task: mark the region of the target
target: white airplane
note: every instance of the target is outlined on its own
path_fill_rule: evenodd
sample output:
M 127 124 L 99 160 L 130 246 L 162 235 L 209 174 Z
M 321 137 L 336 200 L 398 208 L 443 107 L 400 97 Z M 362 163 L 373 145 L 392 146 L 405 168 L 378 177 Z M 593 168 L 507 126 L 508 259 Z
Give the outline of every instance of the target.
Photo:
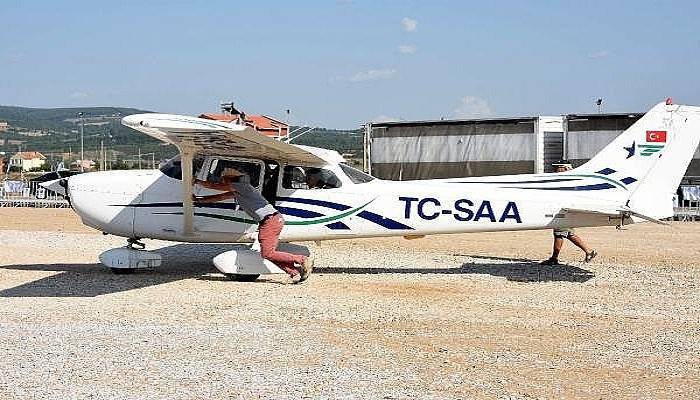
M 255 243 L 257 226 L 232 200 L 215 203 L 193 203 L 192 194 L 204 195 L 217 192 L 191 184 L 194 178 L 216 180 L 223 169 L 232 166 L 249 174 L 253 185 L 283 214 L 286 222 L 280 238 L 282 242 L 398 236 L 413 238 L 436 234 L 624 225 L 644 221 L 664 223 L 661 219 L 673 216 L 672 198 L 700 141 L 700 107 L 675 105 L 668 101 L 657 105 L 587 163 L 566 173 L 538 174 L 404 181 L 387 181 L 374 178 L 344 163 L 344 159 L 335 151 L 290 144 L 269 138 L 245 126 L 185 116 L 161 114 L 140 114 L 123 117 L 122 124 L 178 147 L 180 154 L 158 170 L 107 171 L 81 174 L 60 182 L 66 189 L 73 208 L 85 224 L 106 233 L 128 238 L 128 247 L 103 252 L 100 260 L 116 272 L 160 265 L 159 254 L 135 248 L 144 246 L 137 240 L 149 238 L 181 242 L 229 243 Z M 214 264 L 233 279 L 254 280 L 261 274 L 284 273 L 271 263 L 261 258 L 254 245 L 246 249 L 230 251 L 215 257 Z M 319 176 L 321 188 L 309 188 L 308 184 Z M 291 250 L 309 254 L 308 249 L 298 246 Z

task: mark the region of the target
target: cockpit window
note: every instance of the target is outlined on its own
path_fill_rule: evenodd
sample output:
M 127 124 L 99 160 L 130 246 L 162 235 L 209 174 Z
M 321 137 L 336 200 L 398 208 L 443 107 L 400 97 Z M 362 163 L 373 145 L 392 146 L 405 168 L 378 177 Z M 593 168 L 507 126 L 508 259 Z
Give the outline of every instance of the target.
M 212 162 L 209 168 L 209 173 L 207 180 L 214 182 L 219 182 L 222 172 L 227 169 L 234 169 L 246 175 L 250 178 L 249 182 L 253 187 L 257 188 L 260 182 L 261 168 L 260 164 L 256 163 L 235 160 L 215 159 Z
M 374 177 L 361 171 L 346 164 L 341 163 L 340 166 L 343 171 L 350 179 L 353 183 L 358 184 L 369 182 L 375 179 Z
M 342 183 L 332 171 L 320 168 L 295 166 L 286 166 L 284 170 L 282 186 L 287 189 L 324 189 L 337 188 L 341 187 Z
M 164 174 L 174 179 L 182 180 L 181 159 L 180 154 L 168 160 L 168 161 L 160 167 L 160 171 Z M 204 159 L 203 157 L 195 157 L 193 160 L 193 175 L 200 169 L 203 163 Z

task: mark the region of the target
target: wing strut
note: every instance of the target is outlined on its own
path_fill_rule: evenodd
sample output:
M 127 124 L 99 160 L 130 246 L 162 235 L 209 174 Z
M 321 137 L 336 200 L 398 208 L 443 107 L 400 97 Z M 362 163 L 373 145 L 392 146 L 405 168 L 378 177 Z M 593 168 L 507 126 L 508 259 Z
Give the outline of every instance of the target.
M 182 181 L 183 209 L 183 232 L 185 236 L 194 235 L 193 221 L 194 207 L 192 196 L 193 190 L 193 159 L 196 153 L 196 148 L 193 146 L 188 146 L 187 144 L 178 145 L 181 155 Z

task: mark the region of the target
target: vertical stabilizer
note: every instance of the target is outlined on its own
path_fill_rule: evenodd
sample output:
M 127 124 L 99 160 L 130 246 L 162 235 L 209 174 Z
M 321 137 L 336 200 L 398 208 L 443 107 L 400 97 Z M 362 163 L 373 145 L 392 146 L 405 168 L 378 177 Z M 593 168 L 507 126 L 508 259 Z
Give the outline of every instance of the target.
M 579 173 L 591 173 L 614 176 L 629 190 L 616 192 L 617 199 L 636 212 L 655 218 L 664 218 L 673 216 L 672 198 L 686 171 L 700 140 L 700 107 L 684 106 L 659 103 L 588 162 L 574 170 Z

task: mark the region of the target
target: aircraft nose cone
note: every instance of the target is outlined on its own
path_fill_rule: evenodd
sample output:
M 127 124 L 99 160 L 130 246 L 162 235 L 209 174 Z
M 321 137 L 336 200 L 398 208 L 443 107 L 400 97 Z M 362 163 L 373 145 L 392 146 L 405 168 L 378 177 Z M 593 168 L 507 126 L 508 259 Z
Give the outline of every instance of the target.
M 131 236 L 133 232 L 133 219 L 134 213 L 132 205 L 138 202 L 140 188 L 137 181 L 138 176 L 132 173 L 125 173 L 121 171 L 98 172 L 86 173 L 71 177 L 68 182 L 69 193 L 74 211 L 80 216 L 84 224 L 102 231 L 123 236 Z
M 142 120 L 141 116 L 138 114 L 134 114 L 136 115 L 131 115 L 123 117 L 122 120 L 122 124 L 131 127 L 140 125 Z

